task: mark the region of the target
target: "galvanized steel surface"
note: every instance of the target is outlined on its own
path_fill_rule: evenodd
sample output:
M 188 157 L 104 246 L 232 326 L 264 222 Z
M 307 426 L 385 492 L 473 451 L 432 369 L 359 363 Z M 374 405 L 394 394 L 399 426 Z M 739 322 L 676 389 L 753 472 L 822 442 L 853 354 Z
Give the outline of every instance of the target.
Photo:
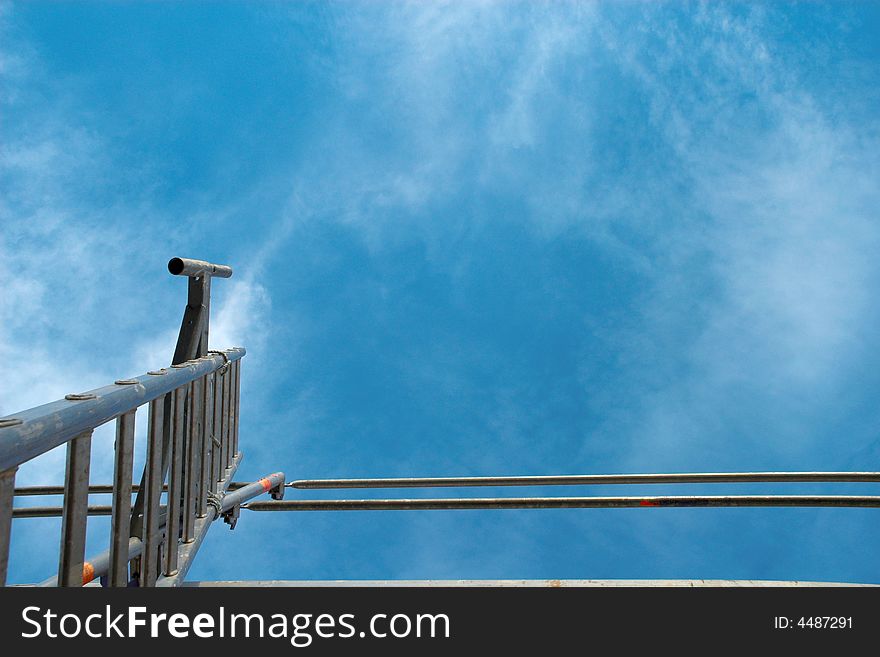
M 668 507 L 880 507 L 880 496 L 785 495 L 767 495 L 763 496 L 667 496 L 645 497 L 564 497 L 409 499 L 316 500 L 257 501 L 241 506 L 252 511 L 343 511 L 493 509 L 637 508 Z
M 880 482 L 880 472 L 741 472 L 733 473 L 622 474 L 557 475 L 545 476 L 463 477 L 379 478 L 304 480 L 291 481 L 286 486 L 298 489 L 346 489 L 458 487 L 529 486 L 643 484 L 706 483 L 799 482 Z
M 113 384 L 89 391 L 96 398 L 82 401 L 60 400 L 13 414 L 7 417 L 22 420 L 21 424 L 0 428 L 0 471 L 13 468 L 71 439 L 84 431 L 92 429 L 122 414 L 171 392 L 178 387 L 220 369 L 229 361 L 237 361 L 246 354 L 245 348 L 239 347 L 225 351 L 226 358 L 214 354 L 187 362 L 184 367 L 159 370 L 162 374 L 153 375 L 147 374 L 135 378 L 139 383 L 123 385 Z

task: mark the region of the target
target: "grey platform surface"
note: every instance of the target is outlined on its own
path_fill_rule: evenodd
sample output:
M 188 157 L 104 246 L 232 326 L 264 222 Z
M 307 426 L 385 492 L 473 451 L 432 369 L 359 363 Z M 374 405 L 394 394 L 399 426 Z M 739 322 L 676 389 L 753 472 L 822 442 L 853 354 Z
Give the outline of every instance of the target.
M 878 586 L 874 584 L 798 581 L 690 579 L 684 580 L 602 580 L 551 579 L 547 580 L 314 580 L 192 581 L 186 582 L 182 585 L 189 587 L 539 587 L 559 588 L 564 587 L 851 587 Z

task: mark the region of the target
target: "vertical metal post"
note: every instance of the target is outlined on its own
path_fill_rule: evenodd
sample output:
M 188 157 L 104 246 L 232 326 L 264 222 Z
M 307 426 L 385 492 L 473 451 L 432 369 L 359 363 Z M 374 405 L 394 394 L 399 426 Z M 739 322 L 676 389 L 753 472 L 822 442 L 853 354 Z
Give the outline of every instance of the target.
M 208 345 L 208 331 L 210 307 L 210 287 L 211 275 L 204 275 L 188 277 L 188 298 L 172 363 L 177 364 L 199 357 L 207 355 Z
M 188 276 L 188 297 L 171 365 L 177 365 L 196 358 L 207 355 L 210 306 L 210 284 L 212 276 L 207 270 L 197 275 Z M 132 516 L 132 525 L 135 534 L 140 526 L 140 517 L 144 508 L 143 492 L 146 487 L 146 472 L 141 480 L 141 486 L 135 499 Z M 167 424 L 163 432 L 161 475 L 163 481 L 169 465 L 170 443 L 169 428 Z M 163 409 L 164 417 L 171 418 L 171 397 L 167 395 Z M 183 261 L 182 269 L 178 271 L 171 266 L 177 259 L 172 259 L 168 269 L 174 274 L 182 273 L 188 261 Z M 231 276 L 231 269 L 226 268 L 218 275 Z
M 186 434 L 186 453 L 184 473 L 184 494 L 182 539 L 185 544 L 194 540 L 194 526 L 197 513 L 197 501 L 201 486 L 202 462 L 202 399 L 203 379 L 198 379 L 190 383 L 188 399 L 188 418 L 189 428 Z
M 161 539 L 159 522 L 160 504 L 163 482 L 162 462 L 163 456 L 163 417 L 164 397 L 149 402 L 149 411 L 147 457 L 145 471 L 143 534 L 142 539 L 144 547 L 141 557 L 140 585 L 146 587 L 153 586 L 158 576 L 158 555 Z
M 239 451 L 238 447 L 239 443 L 238 439 L 240 411 L 240 374 L 241 358 L 234 362 L 235 373 L 234 386 L 234 414 L 233 437 L 233 458 L 237 455 Z
M 222 411 L 224 420 L 222 440 L 223 445 L 222 456 L 222 462 L 223 476 L 225 479 L 225 472 L 231 462 L 231 421 L 232 417 L 231 412 L 231 384 L 232 374 L 231 365 L 227 365 L 221 377 L 222 385 L 223 407 Z
M 197 499 L 197 514 L 198 518 L 205 518 L 207 511 L 207 493 L 213 490 L 211 482 L 213 473 L 212 462 L 213 410 L 213 394 L 214 388 L 212 380 L 213 375 L 209 374 L 202 378 L 202 386 L 203 396 L 201 410 L 203 428 L 202 433 L 202 473 L 200 481 L 200 489 Z
M 58 575 L 58 585 L 65 587 L 80 587 L 83 583 L 83 570 L 85 554 L 91 440 L 92 430 L 89 430 L 70 440 L 67 445 L 64 500 L 62 517 L 61 544 Z
M 5 586 L 8 566 L 8 559 L 11 536 L 12 513 L 14 493 L 14 483 L 16 468 L 0 472 L 0 587 Z
M 128 582 L 128 565 L 130 525 L 133 457 L 136 409 L 122 415 L 117 419 L 111 513 L 111 536 L 110 540 L 108 578 L 110 587 L 126 587 Z
M 219 370 L 214 373 L 214 379 L 213 383 L 214 391 L 214 405 L 213 409 L 214 419 L 214 430 L 212 436 L 212 458 L 213 470 L 211 488 L 212 493 L 217 493 L 218 489 L 218 483 L 223 479 L 223 467 L 221 461 L 221 445 L 223 429 L 222 408 L 222 386 L 221 377 Z
M 184 423 L 184 411 L 186 399 L 186 386 L 181 386 L 173 391 L 173 420 L 171 428 L 171 457 L 167 501 L 165 555 L 165 560 L 163 574 L 171 575 L 177 572 L 182 486 L 183 443 Z
M 225 467 L 225 433 L 226 429 L 225 414 L 226 399 L 225 398 L 225 373 L 222 367 L 216 374 L 217 378 L 218 388 L 215 404 L 217 404 L 219 415 L 219 429 L 217 436 L 219 443 L 217 452 L 219 457 L 219 471 L 218 480 L 222 480 Z

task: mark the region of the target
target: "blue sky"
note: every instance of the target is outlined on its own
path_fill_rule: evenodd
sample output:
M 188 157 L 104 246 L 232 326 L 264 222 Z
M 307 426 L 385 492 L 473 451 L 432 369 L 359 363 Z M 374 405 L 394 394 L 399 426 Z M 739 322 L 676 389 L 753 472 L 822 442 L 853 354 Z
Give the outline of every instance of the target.
M 874 3 L 300 3 L 4 3 L 0 12 L 0 411 L 3 415 L 168 364 L 185 300 L 185 283 L 164 271 L 171 255 L 232 264 L 236 276 L 213 285 L 212 347 L 245 346 L 241 440 L 245 458 L 238 480 L 281 470 L 293 478 L 772 470 L 879 470 L 880 316 L 880 216 L 880 8 Z M 234 533 L 216 525 L 190 573 L 194 579 L 568 578 L 735 578 L 878 582 L 880 527 L 872 510 L 625 510 L 244 514 Z M 21 520 L 13 531 L 12 581 L 41 580 L 55 568 L 57 520 Z M 21 468 L 19 484 L 61 481 L 62 451 Z M 92 481 L 109 482 L 111 431 L 96 435 Z M 879 493 L 877 485 L 792 485 L 772 492 Z M 641 487 L 644 493 L 750 493 L 755 486 Z M 106 544 L 106 522 L 90 524 L 90 551 Z M 578 490 L 528 489 L 529 494 L 581 494 Z M 513 489 L 480 489 L 476 494 L 518 494 Z M 625 494 L 606 486 L 582 494 Z

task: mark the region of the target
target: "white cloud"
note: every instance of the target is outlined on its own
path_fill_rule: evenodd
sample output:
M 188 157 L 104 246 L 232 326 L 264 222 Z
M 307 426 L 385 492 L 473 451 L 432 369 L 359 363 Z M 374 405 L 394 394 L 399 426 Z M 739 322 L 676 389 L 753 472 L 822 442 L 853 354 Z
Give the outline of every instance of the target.
M 66 394 L 90 389 L 170 363 L 186 295 L 186 284 L 178 278 L 169 286 L 165 263 L 180 245 L 199 244 L 189 236 L 204 231 L 205 211 L 197 206 L 179 222 L 149 199 L 157 180 L 118 162 L 114 142 L 95 130 L 95 110 L 81 105 L 68 80 L 48 80 L 37 52 L 13 31 L 11 11 L 4 7 L 0 25 L 4 38 L 0 56 L 0 71 L 4 84 L 2 108 L 8 126 L 14 120 L 16 130 L 5 127 L 0 148 L 0 300 L 0 416 L 59 400 Z M 261 342 L 270 302 L 266 289 L 250 281 L 234 279 L 217 283 L 228 287 L 215 293 L 212 347 Z M 18 485 L 63 482 L 64 450 L 63 446 L 22 466 L 17 475 Z M 111 481 L 113 422 L 94 432 L 91 481 Z M 39 85 L 50 101 L 33 107 L 30 93 Z M 216 221 L 225 221 L 229 213 L 215 206 L 210 215 Z M 141 412 L 136 434 L 140 446 L 146 422 Z M 173 284 L 173 304 L 165 301 Z M 127 176 L 139 177 L 129 188 Z

